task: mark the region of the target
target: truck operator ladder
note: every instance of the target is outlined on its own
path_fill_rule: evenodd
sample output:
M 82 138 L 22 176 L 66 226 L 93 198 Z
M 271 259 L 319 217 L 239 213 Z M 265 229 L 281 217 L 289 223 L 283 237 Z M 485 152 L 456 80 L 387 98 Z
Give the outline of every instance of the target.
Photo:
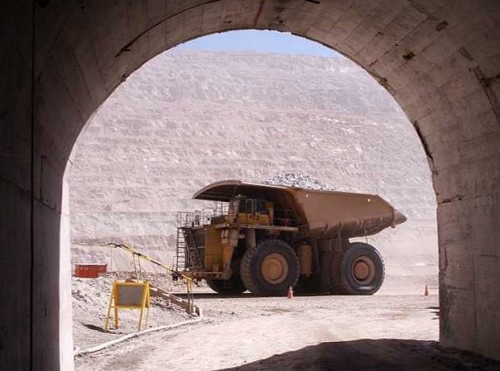
M 176 256 L 176 263 L 177 269 L 196 268 L 203 268 L 204 264 L 204 254 L 198 243 L 194 234 L 194 229 L 201 226 L 200 222 L 202 217 L 198 212 L 193 213 L 179 212 L 177 215 L 177 233 Z
M 203 267 L 203 255 L 202 255 L 194 234 L 193 229 L 189 227 L 182 227 L 182 232 L 184 237 L 187 255 L 187 260 L 190 266 L 198 268 Z
M 176 255 L 176 262 L 175 266 L 177 271 L 179 271 L 185 269 L 186 265 L 186 244 L 184 236 L 184 234 L 181 228 L 177 228 L 177 234 Z

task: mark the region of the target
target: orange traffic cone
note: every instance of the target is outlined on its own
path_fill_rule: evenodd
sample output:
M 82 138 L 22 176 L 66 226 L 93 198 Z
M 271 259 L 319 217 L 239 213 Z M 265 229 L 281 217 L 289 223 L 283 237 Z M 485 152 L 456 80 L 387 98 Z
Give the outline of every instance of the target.
M 290 286 L 288 291 L 287 298 L 289 299 L 293 299 L 293 291 L 292 286 Z
M 428 285 L 425 285 L 424 297 L 425 296 L 429 296 Z

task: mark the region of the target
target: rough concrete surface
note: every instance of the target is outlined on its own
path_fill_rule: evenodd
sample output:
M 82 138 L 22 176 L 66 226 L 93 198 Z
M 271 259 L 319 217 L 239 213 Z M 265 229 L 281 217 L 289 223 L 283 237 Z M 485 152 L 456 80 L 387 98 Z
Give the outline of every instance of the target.
M 393 95 L 417 131 L 431 168 L 438 209 L 440 268 L 441 344 L 479 352 L 500 359 L 499 241 L 500 197 L 500 120 L 498 72 L 500 49 L 500 6 L 497 1 L 486 0 L 453 2 L 428 0 L 354 1 L 205 0 L 101 1 L 54 0 L 29 2 L 3 1 L 0 6 L 0 88 L 0 197 L 4 212 L 0 216 L 2 246 L 13 246 L 0 250 L 2 282 L 2 302 L 12 304 L 2 308 L 0 363 L 8 369 L 72 369 L 72 360 L 65 346 L 71 342 L 71 333 L 63 330 L 70 319 L 63 307 L 69 300 L 69 269 L 60 266 L 61 257 L 67 261 L 69 244 L 61 239 L 63 226 L 61 222 L 64 171 L 75 142 L 88 119 L 116 87 L 141 65 L 161 52 L 190 39 L 211 33 L 244 28 L 271 29 L 289 32 L 315 40 L 340 51 L 364 68 Z

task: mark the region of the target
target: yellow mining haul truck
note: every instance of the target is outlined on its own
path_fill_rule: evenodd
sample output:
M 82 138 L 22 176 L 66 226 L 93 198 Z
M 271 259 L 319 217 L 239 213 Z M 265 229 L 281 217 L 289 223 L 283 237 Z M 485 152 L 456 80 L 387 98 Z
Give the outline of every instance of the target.
M 176 270 L 195 279 L 205 279 L 210 287 L 218 293 L 234 295 L 248 290 L 257 295 L 285 295 L 290 286 L 304 292 L 328 292 L 336 294 L 374 294 L 380 287 L 384 278 L 384 264 L 379 252 L 370 244 L 358 242 L 349 242 L 350 238 L 372 235 L 406 221 L 406 217 L 377 195 L 312 190 L 281 186 L 245 183 L 235 180 L 212 183 L 199 191 L 192 198 L 200 200 L 215 201 L 215 207 L 191 213 L 178 213 L 177 253 Z

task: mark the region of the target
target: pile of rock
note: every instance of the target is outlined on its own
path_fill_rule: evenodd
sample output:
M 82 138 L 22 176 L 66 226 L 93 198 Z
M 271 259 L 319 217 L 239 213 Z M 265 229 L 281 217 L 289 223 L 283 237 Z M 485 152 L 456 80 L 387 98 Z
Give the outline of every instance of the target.
M 285 172 L 287 173 L 282 173 L 267 179 L 263 181 L 264 184 L 275 185 L 280 185 L 308 189 L 329 191 L 333 191 L 334 188 L 308 175 L 297 172 Z

